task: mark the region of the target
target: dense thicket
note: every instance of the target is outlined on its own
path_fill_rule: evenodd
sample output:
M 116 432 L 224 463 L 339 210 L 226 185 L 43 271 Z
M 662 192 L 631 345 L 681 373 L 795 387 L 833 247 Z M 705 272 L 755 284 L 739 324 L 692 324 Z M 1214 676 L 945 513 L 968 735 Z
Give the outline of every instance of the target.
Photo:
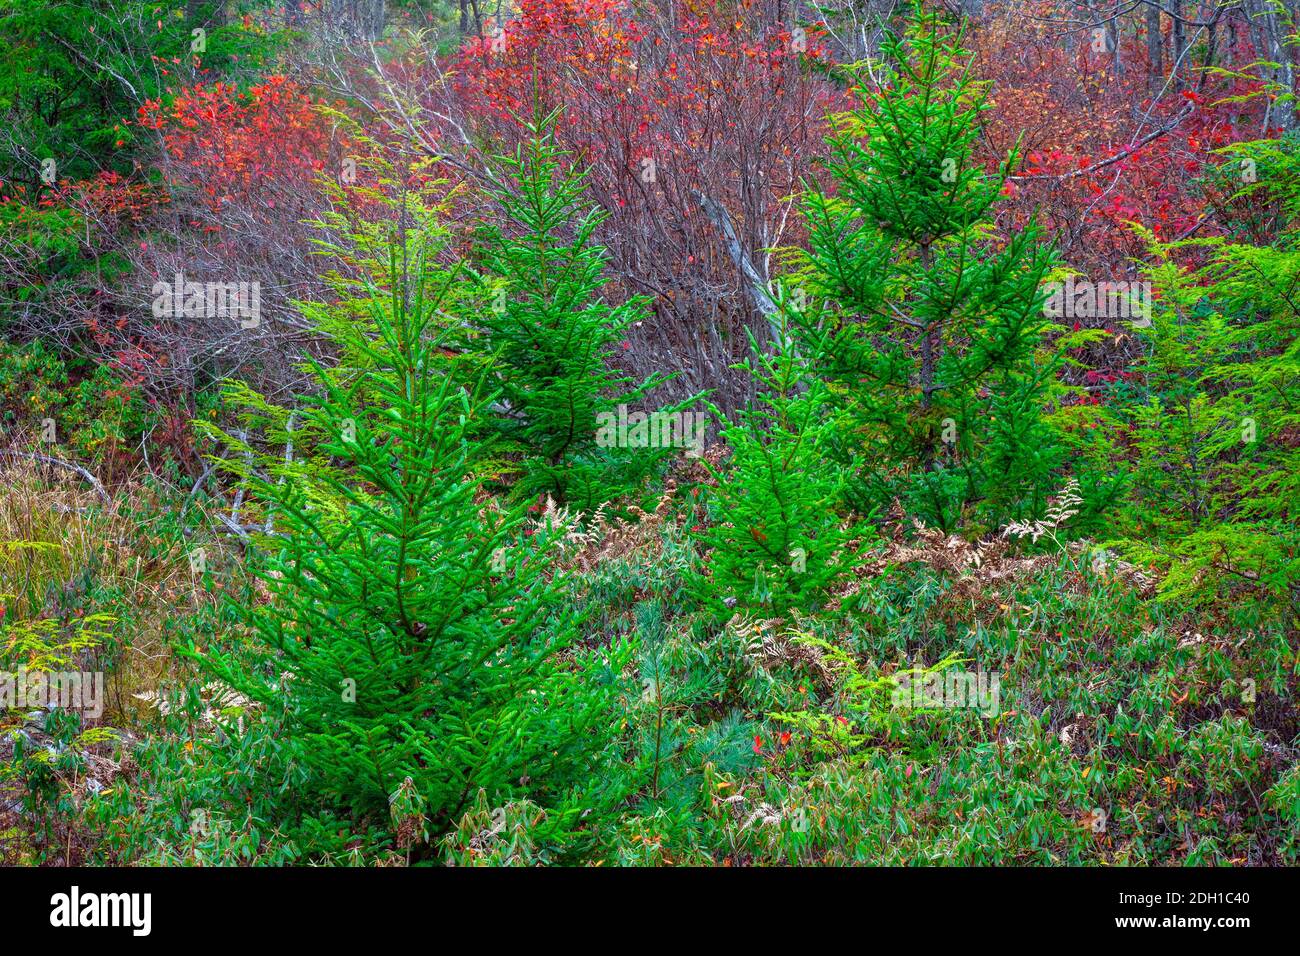
M 1300 859 L 1298 416 L 1300 285 L 1300 141 L 1294 129 L 1294 4 L 1207 4 L 1200 21 L 1110 11 L 1066 43 L 1036 23 L 1074 22 L 1055 4 L 914 5 L 866 20 L 857 6 L 753 4 L 677 14 L 656 4 L 527 0 L 499 31 L 472 7 L 436 8 L 440 37 L 397 28 L 424 8 L 352 2 L 328 25 L 314 8 L 194 3 L 160 18 L 125 0 L 78 5 L 0 1 L 0 54 L 25 68 L 0 79 L 10 149 L 0 165 L 0 405 L 8 441 L 0 453 L 0 672 L 107 674 L 105 707 L 18 706 L 0 711 L 0 862 L 739 865 L 783 863 L 1274 864 Z M 226 292 L 253 284 L 259 308 Z M 55 182 L 32 163 L 56 154 Z

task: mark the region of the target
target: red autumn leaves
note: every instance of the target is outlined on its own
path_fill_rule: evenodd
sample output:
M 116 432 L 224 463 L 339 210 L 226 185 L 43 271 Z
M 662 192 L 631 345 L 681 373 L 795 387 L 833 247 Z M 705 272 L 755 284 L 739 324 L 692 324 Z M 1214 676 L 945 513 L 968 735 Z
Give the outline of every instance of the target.
M 279 75 L 243 91 L 222 82 L 181 91 L 168 104 L 152 99 L 139 109 L 137 121 L 142 128 L 162 131 L 163 144 L 172 163 L 168 177 L 173 183 L 200 189 L 210 210 L 219 216 L 225 206 L 233 202 L 273 210 L 286 194 L 301 188 L 323 170 L 332 146 L 328 125 L 316 110 L 316 101 L 297 84 Z

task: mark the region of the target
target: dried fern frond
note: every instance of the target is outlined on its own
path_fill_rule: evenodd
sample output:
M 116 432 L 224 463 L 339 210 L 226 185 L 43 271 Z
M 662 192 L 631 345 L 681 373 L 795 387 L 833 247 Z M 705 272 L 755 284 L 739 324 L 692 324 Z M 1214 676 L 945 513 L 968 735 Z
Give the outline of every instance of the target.
M 622 559 L 637 551 L 652 551 L 660 545 L 662 528 L 668 520 L 676 492 L 676 483 L 670 478 L 653 511 L 647 511 L 635 505 L 626 508 L 628 517 L 608 517 L 606 504 L 600 505 L 585 523 L 583 514 L 558 505 L 548 496 L 538 516 L 529 522 L 531 528 L 562 532 L 556 566 L 562 569 L 578 568 L 585 572 L 604 561 Z
M 1002 532 L 1002 536 L 1019 538 L 1028 537 L 1035 543 L 1045 535 L 1052 536 L 1052 532 L 1059 530 L 1069 519 L 1077 515 L 1082 502 L 1079 492 L 1078 481 L 1071 476 L 1066 482 L 1061 494 L 1050 506 L 1044 518 L 1036 521 L 1010 523 Z

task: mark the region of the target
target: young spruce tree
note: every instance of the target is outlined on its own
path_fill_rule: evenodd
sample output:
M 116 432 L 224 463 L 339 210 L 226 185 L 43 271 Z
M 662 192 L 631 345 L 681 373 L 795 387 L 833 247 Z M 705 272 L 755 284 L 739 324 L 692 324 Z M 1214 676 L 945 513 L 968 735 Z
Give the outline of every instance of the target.
M 1224 172 L 1251 171 L 1236 198 L 1260 210 L 1272 210 L 1279 228 L 1267 244 L 1212 237 L 1165 243 L 1141 229 L 1151 257 L 1144 271 L 1155 289 L 1152 322 L 1139 331 L 1148 346 L 1134 386 L 1140 400 L 1130 414 L 1122 405 L 1116 409 L 1138 455 L 1132 506 L 1124 516 L 1124 550 L 1135 560 L 1163 570 L 1159 590 L 1164 599 L 1189 605 L 1229 594 L 1267 596 L 1294 616 L 1300 609 L 1300 531 L 1297 521 L 1300 486 L 1300 310 L 1295 292 L 1300 271 L 1300 136 L 1236 144 L 1224 152 L 1233 159 Z M 1205 261 L 1198 269 L 1179 262 L 1192 249 Z
M 843 436 L 842 462 L 860 452 L 865 466 L 853 491 L 858 508 L 888 506 L 897 497 L 914 516 L 948 531 L 970 517 L 986 526 L 1040 512 L 1052 487 L 1051 473 L 1061 457 L 1042 413 L 1053 369 L 1037 357 L 1044 321 L 1039 287 L 1053 260 L 1033 221 L 1003 237 L 995 235 L 990 216 L 1016 158 L 1013 151 L 996 175 L 990 175 L 971 157 L 986 101 L 985 87 L 971 77 L 965 51 L 942 30 L 937 14 L 917 9 L 905 38 L 886 36 L 878 85 L 865 77 L 855 90 L 858 107 L 835 118 L 827 166 L 835 191 L 809 184 L 803 201 L 811 248 L 791 254 L 798 268 L 791 279 L 827 307 L 803 310 L 800 347 L 851 413 L 854 431 Z
M 524 496 L 547 494 L 583 512 L 636 492 L 672 448 L 650 447 L 650 428 L 620 433 L 610 426 L 665 379 L 659 375 L 639 384 L 615 370 L 614 360 L 627 327 L 646 316 L 644 299 L 634 298 L 612 307 L 601 296 L 608 253 L 592 239 L 605 214 L 584 201 L 585 171 L 568 166 L 568 153 L 557 144 L 551 130 L 558 112 L 528 122 L 526 139 L 514 154 L 498 157 L 500 172 L 493 191 L 503 214 L 504 226 L 485 226 L 482 265 L 487 277 L 496 283 L 491 307 L 481 319 L 488 351 L 494 355 L 499 372 L 498 426 L 503 437 L 523 454 L 522 474 L 515 489 Z
M 193 654 L 215 675 L 284 717 L 284 727 L 323 802 L 382 824 L 393 814 L 422 822 L 430 838 L 450 828 L 484 790 L 493 806 L 517 795 L 570 811 L 551 815 L 557 826 L 575 821 L 580 808 L 561 799 L 600 774 L 589 765 L 600 745 L 599 728 L 611 727 L 619 651 L 591 655 L 574 649 L 577 628 L 563 598 L 564 580 L 546 568 L 544 532 L 529 536 L 522 505 L 505 511 L 484 498 L 466 466 L 477 452 L 466 437 L 491 397 L 478 380 L 450 371 L 437 334 L 449 293 L 462 279 L 462 271 L 422 259 L 407 265 L 395 251 L 388 292 L 374 291 L 367 320 L 332 324 L 340 354 L 364 359 L 332 368 L 309 364 L 316 391 L 299 399 L 296 453 L 287 461 L 221 433 L 234 452 L 228 463 L 270 517 L 272 530 L 253 566 L 267 599 L 236 608 L 253 646 L 217 647 Z
M 842 429 L 825 383 L 811 375 L 790 340 L 786 320 L 790 308 L 783 297 L 780 335 L 771 353 L 761 350 L 751 335 L 752 357 L 739 366 L 755 379 L 757 396 L 720 435 L 731 449 L 730 460 L 712 474 L 716 480 L 706 498 L 713 521 L 700 536 L 701 547 L 708 551 L 708 575 L 696 581 L 702 600 L 726 617 L 734 607 L 767 616 L 781 616 L 792 610 L 813 611 L 825 600 L 834 584 L 850 572 L 854 553 L 849 546 L 854 537 L 870 532 L 866 524 L 855 528 L 846 520 L 844 504 L 847 479 L 859 463 L 843 468 L 829 463 L 834 436 Z M 719 420 L 726 420 L 718 409 L 712 410 Z

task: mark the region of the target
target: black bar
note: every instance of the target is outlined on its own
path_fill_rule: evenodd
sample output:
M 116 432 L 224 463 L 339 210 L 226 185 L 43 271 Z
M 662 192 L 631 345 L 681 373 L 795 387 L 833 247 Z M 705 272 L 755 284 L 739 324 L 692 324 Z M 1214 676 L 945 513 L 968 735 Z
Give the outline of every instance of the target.
M 606 941 L 669 934 L 666 938 L 734 942 L 752 933 L 760 943 L 772 932 L 831 938 L 857 926 L 864 944 L 893 937 L 975 945 L 1013 941 L 1074 941 L 1132 936 L 1181 940 L 1192 934 L 1228 940 L 1239 932 L 1264 929 L 1277 933 L 1294 925 L 1295 872 L 1282 869 L 774 869 L 670 869 L 648 870 L 565 869 L 44 869 L 0 870 L 1 919 L 10 939 L 109 936 L 127 945 L 259 942 L 391 945 L 412 934 L 438 948 L 464 936 L 499 940 L 503 932 L 530 946 L 613 933 Z M 75 884 L 83 905 L 88 893 L 150 893 L 148 936 L 135 936 L 131 927 L 52 927 L 55 894 L 68 894 Z M 1151 925 L 1118 924 L 1133 918 L 1154 921 Z

